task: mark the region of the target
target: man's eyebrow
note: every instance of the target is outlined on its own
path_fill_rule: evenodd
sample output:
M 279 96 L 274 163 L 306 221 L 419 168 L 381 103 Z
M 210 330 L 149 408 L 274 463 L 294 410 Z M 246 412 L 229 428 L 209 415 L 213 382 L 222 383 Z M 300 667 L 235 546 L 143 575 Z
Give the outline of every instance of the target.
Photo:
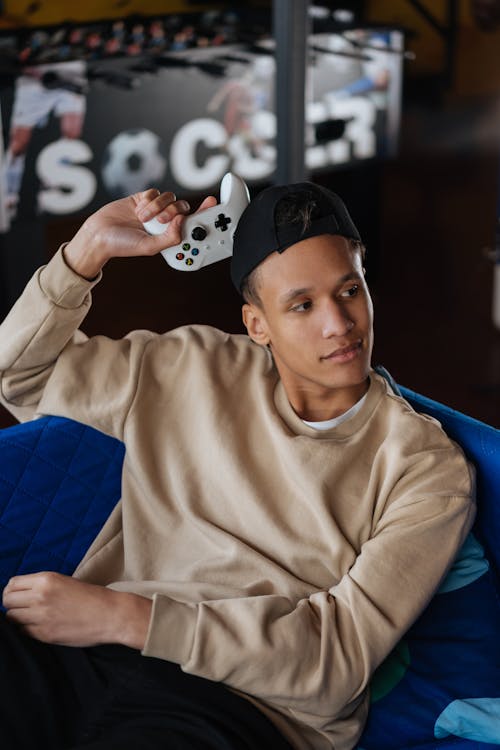
M 293 288 L 289 290 L 280 297 L 279 300 L 281 303 L 285 304 L 289 302 L 298 297 L 311 293 L 313 287 L 305 287 L 303 288 Z
M 303 287 L 301 288 L 293 288 L 284 293 L 279 299 L 282 304 L 286 304 L 290 302 L 295 298 L 310 294 L 314 291 L 314 287 Z M 348 281 L 359 281 L 363 279 L 359 272 L 353 271 L 344 275 L 337 280 L 336 288 L 339 288 Z
M 343 285 L 345 283 L 349 281 L 358 281 L 362 280 L 362 276 L 359 272 L 355 271 L 353 271 L 348 273 L 341 277 L 338 281 L 338 285 L 339 287 Z

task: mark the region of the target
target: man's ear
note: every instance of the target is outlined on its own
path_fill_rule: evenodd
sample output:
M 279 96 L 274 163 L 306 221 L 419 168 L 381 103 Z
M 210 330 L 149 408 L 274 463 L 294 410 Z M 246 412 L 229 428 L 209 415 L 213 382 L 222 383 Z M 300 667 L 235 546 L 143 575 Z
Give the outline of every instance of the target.
M 243 321 L 248 333 L 249 337 L 256 343 L 263 346 L 267 346 L 270 341 L 270 337 L 268 333 L 266 320 L 263 310 L 259 307 L 253 304 L 245 303 L 242 308 L 242 315 Z

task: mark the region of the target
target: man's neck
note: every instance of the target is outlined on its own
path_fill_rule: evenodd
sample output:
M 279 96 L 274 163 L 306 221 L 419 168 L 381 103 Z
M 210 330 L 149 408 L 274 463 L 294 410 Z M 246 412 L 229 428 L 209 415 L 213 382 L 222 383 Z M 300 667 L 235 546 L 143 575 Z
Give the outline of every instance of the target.
M 360 400 L 367 392 L 369 385 L 368 377 L 363 383 L 336 389 L 325 389 L 323 393 L 304 388 L 288 389 L 286 382 L 282 382 L 289 401 L 296 414 L 302 419 L 309 422 L 320 422 L 332 419 L 340 416 L 346 412 Z

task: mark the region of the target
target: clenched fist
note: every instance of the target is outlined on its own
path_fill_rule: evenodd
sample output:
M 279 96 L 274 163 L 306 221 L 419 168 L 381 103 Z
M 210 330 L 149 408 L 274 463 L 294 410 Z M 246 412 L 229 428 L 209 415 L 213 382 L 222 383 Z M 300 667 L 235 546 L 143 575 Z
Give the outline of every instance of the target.
M 61 645 L 85 647 L 107 643 L 116 643 L 141 650 L 145 643 L 151 612 L 152 602 L 147 598 L 133 594 L 114 591 L 104 587 L 83 582 L 51 571 L 13 577 L 3 591 L 3 604 L 7 611 L 7 617 L 22 628 L 28 635 L 43 642 Z

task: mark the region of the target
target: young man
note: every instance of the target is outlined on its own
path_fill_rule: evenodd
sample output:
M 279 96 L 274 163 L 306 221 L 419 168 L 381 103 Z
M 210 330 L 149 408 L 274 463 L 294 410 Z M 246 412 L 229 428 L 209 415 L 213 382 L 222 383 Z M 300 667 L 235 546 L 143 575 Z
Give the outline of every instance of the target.
M 44 573 L 13 578 L 3 593 L 7 616 L 0 641 L 8 644 L 10 702 L 1 723 L 14 748 L 33 747 L 33 736 L 22 718 L 44 695 L 44 706 L 32 724 L 47 747 L 135 748 L 231 748 L 282 747 L 349 750 L 355 746 L 366 717 L 370 676 L 430 600 L 472 524 L 473 512 L 471 473 L 463 456 L 435 421 L 414 412 L 370 366 L 373 309 L 363 273 L 363 245 L 345 206 L 337 196 L 310 183 L 265 189 L 246 209 L 236 231 L 231 278 L 245 298 L 243 316 L 249 336 L 233 336 L 205 326 L 186 327 L 160 335 L 137 330 L 118 342 L 76 331 L 90 306 L 90 293 L 109 257 L 153 254 L 178 241 L 187 204 L 153 190 L 112 203 L 99 210 L 32 280 L 0 329 L 0 366 L 3 403 L 21 419 L 40 413 L 65 415 L 92 425 L 126 442 L 122 499 L 72 578 Z M 163 236 L 149 237 L 140 223 L 156 215 L 170 225 Z M 26 684 L 37 684 L 35 697 L 26 694 Z

